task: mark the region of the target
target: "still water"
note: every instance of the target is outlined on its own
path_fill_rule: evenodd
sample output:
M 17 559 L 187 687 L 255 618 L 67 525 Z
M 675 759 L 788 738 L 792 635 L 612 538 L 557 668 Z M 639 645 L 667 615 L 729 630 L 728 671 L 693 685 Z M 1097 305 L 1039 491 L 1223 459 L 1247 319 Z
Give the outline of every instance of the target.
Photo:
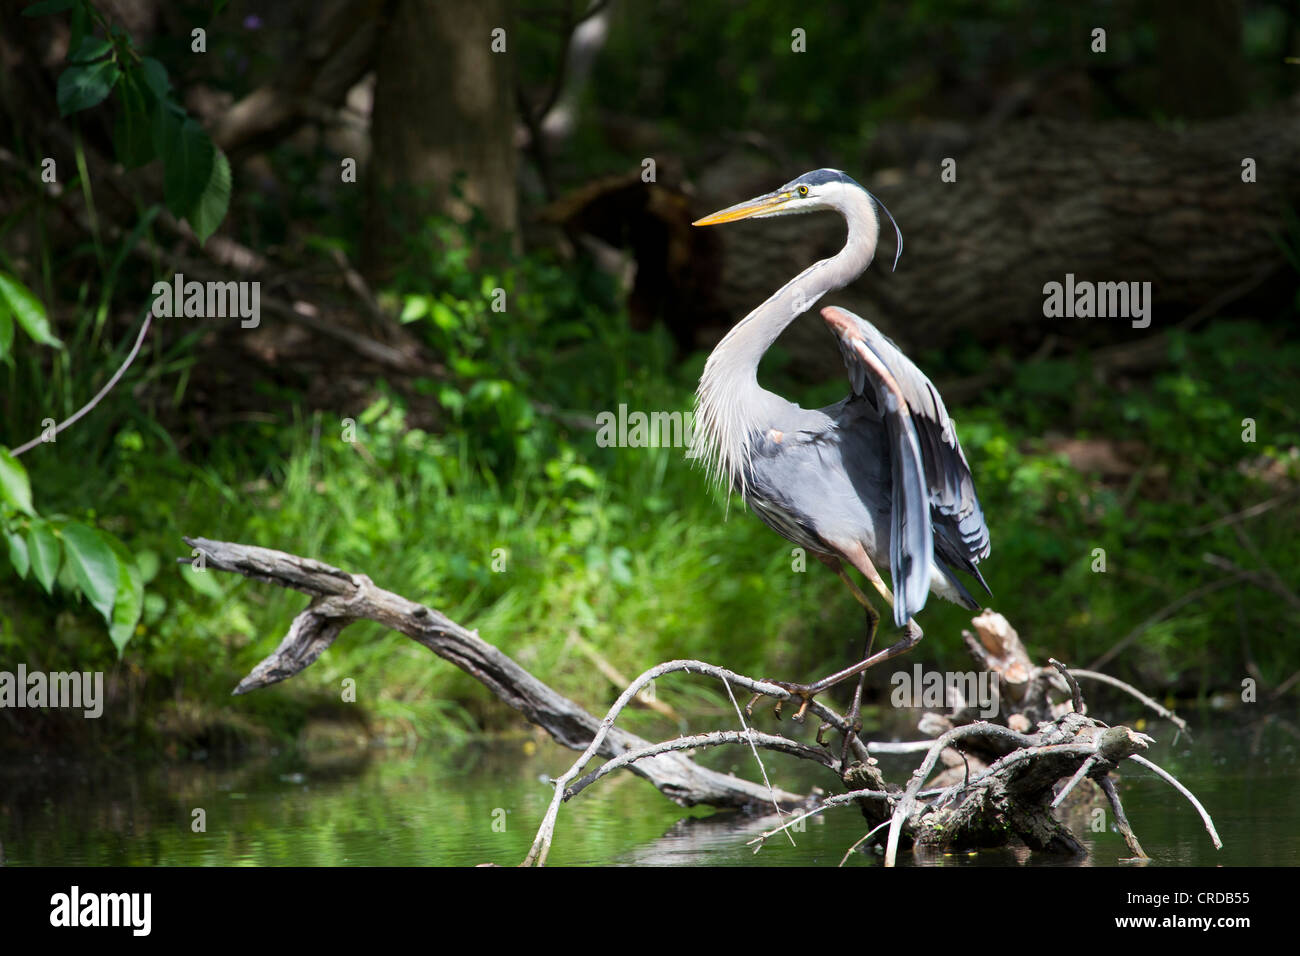
M 285 755 L 219 767 L 205 762 L 144 766 L 123 762 L 59 767 L 28 757 L 0 768 L 0 842 L 6 866 L 57 865 L 433 865 L 516 864 L 525 856 L 550 797 L 545 777 L 562 773 L 574 756 L 552 745 L 525 740 L 497 741 L 467 746 L 327 757 Z M 1275 717 L 1249 725 L 1195 726 L 1195 740 L 1177 739 L 1168 723 L 1145 727 L 1160 740 L 1147 756 L 1180 777 L 1212 813 L 1225 847 L 1215 851 L 1195 811 L 1184 798 L 1144 769 L 1129 764 L 1120 785 L 1125 808 L 1144 848 L 1158 865 L 1300 865 L 1300 737 L 1292 720 Z M 836 865 L 865 830 L 856 809 L 838 808 L 808 822 L 805 832 L 772 839 L 756 854 L 748 843 L 773 821 L 674 806 L 639 778 L 623 773 L 599 782 L 562 810 L 550 859 L 551 865 Z M 905 854 L 903 865 L 1117 865 L 1128 854 L 1114 831 L 1092 832 L 1086 812 L 1069 820 L 1089 851 L 1086 858 L 1071 860 L 1000 850 L 919 860 Z M 767 755 L 768 772 L 776 784 L 797 790 L 815 786 L 837 791 L 834 778 L 781 756 Z M 737 750 L 710 755 L 713 768 L 754 776 L 753 757 Z M 883 758 L 888 779 L 903 780 L 917 758 Z M 847 865 L 880 865 L 876 854 L 853 853 Z

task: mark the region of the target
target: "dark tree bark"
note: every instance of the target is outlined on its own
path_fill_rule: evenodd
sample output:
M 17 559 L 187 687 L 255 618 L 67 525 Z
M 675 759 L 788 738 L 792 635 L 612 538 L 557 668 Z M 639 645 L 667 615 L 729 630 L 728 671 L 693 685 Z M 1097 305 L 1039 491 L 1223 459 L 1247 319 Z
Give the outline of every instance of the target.
M 510 18 L 507 0 L 395 0 L 382 26 L 377 52 L 377 76 L 372 133 L 372 190 L 368 226 L 367 265 L 372 274 L 380 274 L 387 247 L 431 212 L 466 218 L 472 205 L 481 208 L 489 223 L 501 230 L 513 231 L 517 222 L 512 71 Z M 506 52 L 492 52 L 493 29 L 505 29 Z M 453 182 L 463 174 L 463 199 L 453 195 Z

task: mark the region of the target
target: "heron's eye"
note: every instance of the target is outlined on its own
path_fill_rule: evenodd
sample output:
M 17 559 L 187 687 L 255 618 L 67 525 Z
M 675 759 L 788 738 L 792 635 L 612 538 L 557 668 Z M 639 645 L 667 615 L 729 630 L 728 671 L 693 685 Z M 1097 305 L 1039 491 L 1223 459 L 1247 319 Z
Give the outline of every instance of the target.
M 800 185 L 797 190 L 799 197 L 806 197 L 809 191 L 808 187 L 805 185 Z

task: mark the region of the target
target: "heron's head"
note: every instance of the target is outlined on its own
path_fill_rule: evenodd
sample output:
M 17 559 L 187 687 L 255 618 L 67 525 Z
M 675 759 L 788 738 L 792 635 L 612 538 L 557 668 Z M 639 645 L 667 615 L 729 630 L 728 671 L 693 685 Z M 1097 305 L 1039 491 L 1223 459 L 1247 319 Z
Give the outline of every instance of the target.
M 877 206 L 888 216 L 896 231 L 898 242 L 894 266 L 901 254 L 903 242 L 901 232 L 889 211 L 875 196 L 842 171 L 823 168 L 806 173 L 774 191 L 731 206 L 695 221 L 694 226 L 706 226 L 732 222 L 748 218 L 763 218 L 798 214 L 824 210 L 837 211 L 848 217 L 852 211 L 865 207 Z

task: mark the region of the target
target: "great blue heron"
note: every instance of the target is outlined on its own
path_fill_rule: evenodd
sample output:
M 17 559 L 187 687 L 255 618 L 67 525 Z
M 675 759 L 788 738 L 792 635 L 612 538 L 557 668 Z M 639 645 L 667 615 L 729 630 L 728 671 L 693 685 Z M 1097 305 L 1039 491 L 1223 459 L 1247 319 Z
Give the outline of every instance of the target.
M 846 399 L 821 409 L 804 409 L 762 388 L 756 378 L 760 359 L 784 329 L 828 292 L 842 288 L 863 273 L 875 256 L 881 226 L 875 208 L 885 208 L 870 192 L 840 170 L 822 169 L 804 174 L 777 190 L 701 218 L 694 226 L 829 210 L 839 211 L 849 225 L 846 245 L 836 256 L 813 263 L 732 328 L 710 355 L 697 390 L 694 450 L 716 482 L 738 492 L 765 524 L 831 566 L 866 610 L 869 626 L 863 661 L 812 684 L 777 683 L 802 702 L 795 718 L 801 720 L 815 694 L 912 648 L 923 636 L 912 617 L 922 609 L 930 592 L 973 610 L 979 606 L 953 570 L 967 571 L 989 591 L 976 564 L 990 553 L 989 535 L 968 464 L 942 400 L 929 379 L 878 329 L 858 316 L 833 306 L 821 310 L 843 353 L 852 391 Z M 903 639 L 874 655 L 870 654 L 880 614 L 843 567 L 845 561 L 861 572 L 891 606 Z M 893 595 L 875 567 L 887 560 L 894 587 Z M 898 237 L 895 268 L 902 250 L 902 233 L 886 209 Z

